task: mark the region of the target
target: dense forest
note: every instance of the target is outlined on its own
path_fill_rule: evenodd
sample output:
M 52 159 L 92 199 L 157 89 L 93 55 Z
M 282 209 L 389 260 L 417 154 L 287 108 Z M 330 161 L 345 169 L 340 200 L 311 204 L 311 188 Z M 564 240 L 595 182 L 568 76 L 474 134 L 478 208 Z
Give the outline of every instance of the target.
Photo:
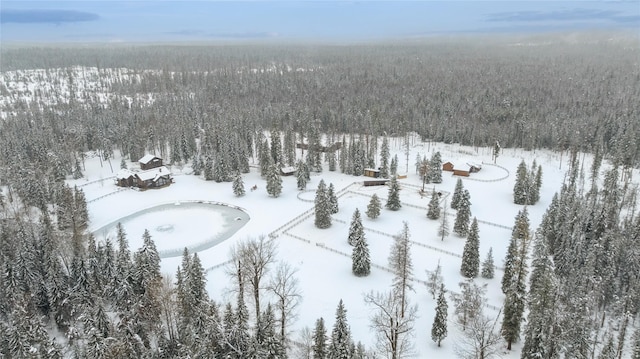
M 204 179 L 228 182 L 249 171 L 249 157 L 257 158 L 265 177 L 274 163 L 321 172 L 324 159 L 332 169 L 359 176 L 378 154 L 377 139 L 417 133 L 424 140 L 468 145 L 550 149 L 567 153 L 573 165 L 532 239 L 524 216 L 513 229 L 513 270 L 503 286 L 506 297 L 502 337 L 508 342 L 523 339 L 522 358 L 622 358 L 626 352 L 640 358 L 640 329 L 636 329 L 640 304 L 640 223 L 630 169 L 640 167 L 640 48 L 634 39 L 573 40 L 546 38 L 463 39 L 410 41 L 392 44 L 320 45 L 135 45 L 1 48 L 0 172 L 0 357 L 12 358 L 155 358 L 188 357 L 237 358 L 294 356 L 284 317 L 291 303 L 249 310 L 244 300 L 260 294 L 260 279 L 243 259 L 257 254 L 270 265 L 270 242 L 261 237 L 237 246 L 237 270 L 232 276 L 238 292 L 236 303 L 213 303 L 204 289 L 204 273 L 197 254 L 186 253 L 174 278 L 164 278 L 160 272 L 158 253 L 150 237 L 140 249 L 129 249 L 123 228 L 116 243 L 97 243 L 87 231 L 87 206 L 82 190 L 65 185 L 65 178 L 82 178 L 84 157 L 92 151 L 110 165 L 115 149 L 134 161 L 146 153 L 158 153 L 174 166 L 189 163 Z M 339 302 L 334 330 L 329 334 L 319 318 L 307 358 L 364 358 L 375 354 L 350 340 L 344 321 L 345 308 Z M 594 164 L 585 176 L 578 152 L 593 152 Z M 296 297 L 284 267 L 280 281 L 287 300 Z M 295 145 L 301 142 L 309 144 L 305 163 L 295 158 Z M 343 144 L 322 156 L 318 148 L 337 142 Z M 609 161 L 613 168 L 601 174 L 601 162 Z M 611 344 L 597 341 L 607 331 Z

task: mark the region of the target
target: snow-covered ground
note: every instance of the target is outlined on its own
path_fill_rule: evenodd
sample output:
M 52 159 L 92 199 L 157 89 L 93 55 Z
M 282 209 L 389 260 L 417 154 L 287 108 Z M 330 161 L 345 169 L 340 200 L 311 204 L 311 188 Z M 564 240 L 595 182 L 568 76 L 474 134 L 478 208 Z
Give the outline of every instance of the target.
M 175 174 L 175 184 L 163 189 L 143 191 L 122 190 L 113 183 L 108 164 L 101 168 L 97 159 L 87 160 L 85 178 L 68 182 L 82 187 L 88 200 L 93 231 L 115 222 L 121 217 L 162 204 L 184 201 L 215 201 L 240 208 L 250 219 L 225 241 L 198 252 L 204 267 L 208 269 L 208 291 L 214 300 L 233 300 L 229 291 L 231 282 L 221 264 L 227 261 L 231 247 L 242 239 L 272 234 L 278 244 L 278 258 L 297 268 L 303 300 L 299 307 L 297 320 L 290 329 L 296 332 L 301 328 L 313 326 L 317 318 L 324 317 L 328 329 L 333 325 L 335 309 L 340 299 L 344 300 L 354 339 L 373 349 L 374 339 L 368 324 L 372 309 L 363 302 L 363 294 L 372 291 L 387 291 L 393 276 L 385 270 L 393 236 L 401 231 L 403 220 L 408 223 L 411 236 L 415 283 L 411 301 L 420 307 L 414 329 L 416 355 L 421 358 L 435 357 L 446 358 L 456 357 L 455 346 L 458 342 L 453 315 L 453 302 L 449 302 L 449 334 L 439 349 L 429 336 L 435 312 L 435 301 L 425 288 L 426 272 L 441 264 L 446 287 L 450 291 L 459 291 L 458 283 L 464 279 L 459 273 L 460 259 L 465 240 L 452 234 L 442 241 L 437 234 L 439 223 L 426 218 L 426 208 L 430 197 L 420 195 L 421 182 L 415 170 L 416 153 L 429 158 L 434 151 L 440 151 L 444 162 L 469 159 L 485 163 L 481 172 L 462 179 L 471 196 L 471 212 L 480 222 L 480 251 L 482 260 L 491 246 L 497 267 L 502 265 L 515 216 L 523 207 L 512 203 L 516 167 L 523 158 L 529 166 L 534 158 L 543 168 L 543 179 L 540 202 L 528 208 L 532 231 L 537 227 L 555 192 L 559 190 L 568 166 L 568 156 L 545 151 L 504 150 L 497 162 L 497 166 L 491 165 L 491 148 L 474 148 L 450 144 L 428 144 L 415 141 L 409 156 L 407 179 L 400 179 L 402 208 L 396 213 L 383 208 L 379 218 L 372 220 L 363 215 L 371 195 L 376 192 L 384 204 L 387 194 L 387 187 L 364 187 L 361 183 L 367 177 L 355 177 L 327 171 L 312 174 L 307 193 L 297 190 L 295 177 L 283 177 L 283 191 L 279 198 L 268 197 L 265 182 L 254 167 L 243 178 L 247 192 L 244 197 L 234 197 L 231 183 L 215 183 L 190 175 L 187 167 Z M 222 231 L 225 222 L 217 207 L 190 209 L 165 207 L 158 211 L 152 211 L 124 221 L 132 249 L 136 249 L 144 228 L 149 229 L 159 249 L 170 249 L 199 242 Z M 356 208 L 360 209 L 373 264 L 371 275 L 362 279 L 351 274 L 351 248 L 347 243 L 349 223 Z M 320 179 L 333 183 L 339 196 L 340 212 L 333 216 L 333 225 L 327 229 L 317 229 L 313 223 L 313 197 Z M 476 279 L 488 285 L 488 315 L 497 315 L 504 298 L 500 290 L 502 272 L 498 267 L 494 280 Z M 443 183 L 426 185 L 427 193 L 432 188 L 443 193 L 443 198 L 449 198 L 458 178 L 443 171 Z M 391 152 L 400 158 L 399 172 L 404 172 L 407 166 L 401 140 L 393 140 Z M 180 261 L 180 256 L 162 259 L 162 270 L 173 276 Z M 522 344 L 517 342 L 505 358 L 517 358 Z M 452 227 L 455 211 L 448 209 Z M 590 158 L 586 156 L 584 168 L 588 170 Z M 259 188 L 255 191 L 249 190 L 254 184 Z

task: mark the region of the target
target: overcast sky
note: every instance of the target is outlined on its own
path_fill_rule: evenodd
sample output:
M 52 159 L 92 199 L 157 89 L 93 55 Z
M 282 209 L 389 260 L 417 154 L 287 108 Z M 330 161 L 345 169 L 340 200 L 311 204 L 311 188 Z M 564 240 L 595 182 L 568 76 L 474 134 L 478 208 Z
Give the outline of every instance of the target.
M 533 33 L 537 32 L 594 29 L 631 29 L 640 33 L 640 0 L 628 1 L 491 1 L 484 0 L 466 1 L 226 1 L 114 1 L 94 0 L 72 1 L 11 1 L 1 0 L 0 4 L 1 42 L 101 42 L 158 41 L 199 41 L 229 39 L 338 40 L 368 40 L 406 38 L 444 34 L 475 33 Z

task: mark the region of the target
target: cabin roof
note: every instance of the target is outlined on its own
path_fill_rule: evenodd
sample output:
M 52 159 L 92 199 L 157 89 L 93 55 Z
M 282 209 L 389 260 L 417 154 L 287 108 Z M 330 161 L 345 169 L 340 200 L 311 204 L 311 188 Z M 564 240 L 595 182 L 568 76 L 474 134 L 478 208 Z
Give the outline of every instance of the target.
M 146 154 L 146 155 L 142 157 L 139 161 L 139 163 L 146 164 L 147 164 L 156 158 L 160 158 L 156 156 L 151 154 Z
M 152 180 L 155 182 L 159 177 L 172 175 L 168 168 L 164 166 L 159 167 L 143 171 L 137 172 L 136 175 L 139 179 L 143 181 Z

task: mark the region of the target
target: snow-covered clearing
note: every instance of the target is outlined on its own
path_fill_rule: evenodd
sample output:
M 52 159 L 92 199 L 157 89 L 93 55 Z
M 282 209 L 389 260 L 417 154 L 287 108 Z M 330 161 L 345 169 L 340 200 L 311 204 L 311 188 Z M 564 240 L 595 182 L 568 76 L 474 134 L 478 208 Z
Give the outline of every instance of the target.
M 306 326 L 312 327 L 317 318 L 324 317 L 329 328 L 333 325 L 335 308 L 340 299 L 344 300 L 354 340 L 361 341 L 369 348 L 374 347 L 374 338 L 368 325 L 372 309 L 363 302 L 363 294 L 372 291 L 385 291 L 390 287 L 392 276 L 387 270 L 387 259 L 394 235 L 401 231 L 403 220 L 408 223 L 411 236 L 415 291 L 410 300 L 419 306 L 418 319 L 414 326 L 416 357 L 455 357 L 456 333 L 453 312 L 453 303 L 449 302 L 449 334 L 439 349 L 429 336 L 436 304 L 425 288 L 426 270 L 433 270 L 439 261 L 442 266 L 446 289 L 458 292 L 458 283 L 464 279 L 459 273 L 460 260 L 465 240 L 452 234 L 441 241 L 437 233 L 439 222 L 427 219 L 426 214 L 429 197 L 420 195 L 422 185 L 414 165 L 416 155 L 431 157 L 432 152 L 441 151 L 443 162 L 470 159 L 484 163 L 482 171 L 462 179 L 471 196 L 471 212 L 480 222 L 480 251 L 482 260 L 491 246 L 498 268 L 493 280 L 476 279 L 481 283 L 488 283 L 488 315 L 497 315 L 504 298 L 500 290 L 501 269 L 515 216 L 523 207 L 512 203 L 516 167 L 523 158 L 529 166 L 534 158 L 543 168 L 543 179 L 540 202 L 528 208 L 532 230 L 537 227 L 555 192 L 559 191 L 568 163 L 568 156 L 546 151 L 505 150 L 497 160 L 497 166 L 491 165 L 491 149 L 466 147 L 453 144 L 413 144 L 409 158 L 407 178 L 399 180 L 402 186 L 400 195 L 403 206 L 399 211 L 393 212 L 383 208 L 380 218 L 371 221 L 364 213 L 371 196 L 375 192 L 385 204 L 387 187 L 363 187 L 362 182 L 366 177 L 349 176 L 336 172 L 313 173 L 306 192 L 297 191 L 295 177 L 283 177 L 283 190 L 280 198 L 272 198 L 267 195 L 264 181 L 254 167 L 243 178 L 247 191 L 244 197 L 234 197 L 231 183 L 214 183 L 188 174 L 191 170 L 186 167 L 181 171 L 174 167 L 175 183 L 166 188 L 146 191 L 120 190 L 113 182 L 108 164 L 101 166 L 97 159 L 87 160 L 85 178 L 68 182 L 81 186 L 88 200 L 93 230 L 114 222 L 120 217 L 162 204 L 184 201 L 214 201 L 241 208 L 251 218 L 229 238 L 210 248 L 199 251 L 203 266 L 208 269 L 208 291 L 214 300 L 234 300 L 229 291 L 232 285 L 223 266 L 233 245 L 243 239 L 271 234 L 278 243 L 278 258 L 297 268 L 303 299 L 298 311 L 298 318 L 291 329 L 297 331 Z M 218 207 L 191 209 L 166 207 L 123 221 L 132 249 L 136 249 L 144 227 L 149 229 L 159 249 L 166 250 L 199 242 L 224 230 L 223 214 L 216 212 Z M 351 274 L 351 248 L 347 242 L 349 223 L 356 208 L 360 209 L 373 264 L 371 275 L 362 279 Z M 333 216 L 333 225 L 326 230 L 314 227 L 313 208 L 314 191 L 321 179 L 335 186 L 339 198 L 340 212 Z M 433 187 L 449 199 L 458 178 L 443 171 L 443 183 L 425 187 L 428 194 Z M 401 140 L 392 141 L 392 155 L 397 154 L 400 159 L 399 171 L 403 173 L 407 166 Z M 162 259 L 162 270 L 173 276 L 180 262 L 180 256 Z M 516 343 L 506 358 L 518 358 L 522 343 Z M 450 226 L 453 226 L 455 210 L 448 208 Z M 584 167 L 586 172 L 590 165 L 588 155 Z M 259 188 L 255 191 L 249 190 L 254 184 Z M 120 163 L 117 153 L 113 163 Z

